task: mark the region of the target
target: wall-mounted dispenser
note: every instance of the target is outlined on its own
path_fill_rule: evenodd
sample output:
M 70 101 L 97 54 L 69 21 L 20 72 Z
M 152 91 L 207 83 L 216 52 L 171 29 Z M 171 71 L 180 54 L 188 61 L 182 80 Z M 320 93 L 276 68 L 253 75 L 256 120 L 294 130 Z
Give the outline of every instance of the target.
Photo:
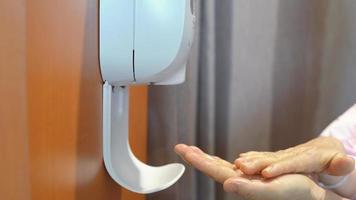
M 150 193 L 162 190 L 174 184 L 182 175 L 185 169 L 183 165 L 175 163 L 157 167 L 147 165 L 138 160 L 131 151 L 128 138 L 128 91 L 127 86 L 131 84 L 158 84 L 163 85 L 178 84 L 184 81 L 185 75 L 186 62 L 192 42 L 193 37 L 195 20 L 193 4 L 193 0 L 100 0 L 100 63 L 102 75 L 105 82 L 103 89 L 103 136 L 104 160 L 107 170 L 113 179 L 122 186 L 137 193 Z

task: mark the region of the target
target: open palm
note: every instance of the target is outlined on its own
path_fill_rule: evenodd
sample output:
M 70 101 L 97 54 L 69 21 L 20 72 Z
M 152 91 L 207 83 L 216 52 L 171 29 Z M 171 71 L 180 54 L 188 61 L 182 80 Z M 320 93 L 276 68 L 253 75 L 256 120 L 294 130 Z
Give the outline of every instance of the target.
M 272 179 L 265 179 L 260 176 L 249 176 L 244 174 L 231 163 L 215 156 L 208 155 L 198 148 L 193 146 L 189 146 L 182 144 L 175 146 L 175 150 L 187 163 L 196 168 L 219 183 L 224 184 L 224 189 L 228 192 L 233 192 L 249 200 L 280 200 L 284 199 L 297 200 L 321 199 L 325 192 L 320 188 L 310 179 L 306 175 L 294 174 L 285 175 Z

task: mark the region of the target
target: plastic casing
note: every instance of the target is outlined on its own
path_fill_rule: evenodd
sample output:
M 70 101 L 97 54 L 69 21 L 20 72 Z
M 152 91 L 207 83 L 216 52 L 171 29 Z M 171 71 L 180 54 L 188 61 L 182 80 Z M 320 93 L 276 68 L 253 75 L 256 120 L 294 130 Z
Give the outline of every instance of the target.
M 112 85 L 125 85 L 137 83 L 172 84 L 177 84 L 183 82 L 185 78 L 185 66 L 192 43 L 194 30 L 195 17 L 192 11 L 190 0 L 106 0 L 100 2 L 100 11 L 105 10 L 105 12 L 100 12 L 100 62 L 101 70 L 104 81 L 108 81 Z

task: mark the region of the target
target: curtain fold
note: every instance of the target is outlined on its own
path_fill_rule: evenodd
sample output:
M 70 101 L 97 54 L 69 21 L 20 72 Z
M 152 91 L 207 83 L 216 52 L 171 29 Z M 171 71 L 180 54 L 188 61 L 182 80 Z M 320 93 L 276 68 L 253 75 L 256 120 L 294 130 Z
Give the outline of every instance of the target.
M 174 153 L 173 149 L 176 143 L 185 143 L 199 146 L 205 151 L 231 161 L 235 159 L 239 153 L 254 150 L 275 150 L 288 147 L 305 141 L 317 136 L 325 126 L 346 109 L 356 102 L 356 41 L 356 11 L 356 1 L 341 0 L 337 1 L 329 0 L 198 0 L 197 5 L 198 26 L 191 55 L 188 64 L 187 79 L 184 84 L 176 86 L 149 86 L 149 164 L 157 165 L 172 162 L 182 162 Z M 187 171 L 181 180 L 171 188 L 148 196 L 151 200 L 233 200 L 242 198 L 224 193 L 220 186 L 187 165 Z

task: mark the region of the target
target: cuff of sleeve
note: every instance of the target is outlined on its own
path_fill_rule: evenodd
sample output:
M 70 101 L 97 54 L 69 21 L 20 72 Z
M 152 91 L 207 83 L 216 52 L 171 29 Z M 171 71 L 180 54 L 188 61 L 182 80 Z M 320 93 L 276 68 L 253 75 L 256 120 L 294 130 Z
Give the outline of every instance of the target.
M 318 185 L 323 188 L 329 190 L 336 189 L 342 187 L 347 181 L 349 177 L 349 175 L 343 176 L 333 176 L 323 173 L 319 175 L 319 178 Z M 331 184 L 327 183 L 325 182 L 328 182 L 324 180 L 331 180 L 334 179 L 338 179 L 337 181 Z

